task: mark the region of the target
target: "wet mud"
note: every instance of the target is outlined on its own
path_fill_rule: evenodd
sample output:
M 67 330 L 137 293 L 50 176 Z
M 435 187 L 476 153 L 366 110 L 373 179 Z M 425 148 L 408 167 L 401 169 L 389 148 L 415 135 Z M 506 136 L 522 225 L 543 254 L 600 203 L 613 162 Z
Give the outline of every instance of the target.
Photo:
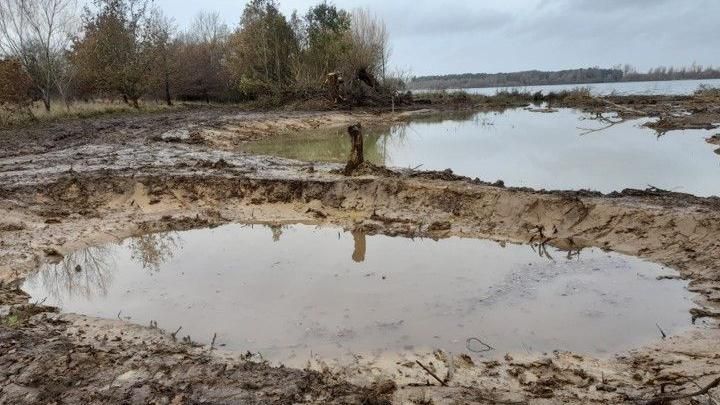
M 606 195 L 589 192 L 542 192 L 468 180 L 448 172 L 370 171 L 349 177 L 338 174 L 342 165 L 301 162 L 234 152 L 234 143 L 295 126 L 334 125 L 378 118 L 370 113 L 307 113 L 242 115 L 204 111 L 116 121 L 101 120 L 0 133 L 0 403 L 367 403 L 647 403 L 692 394 L 711 384 L 720 371 L 720 328 L 720 197 L 703 198 L 660 190 L 627 190 Z M 399 358 L 359 358 L 350 366 L 317 359 L 304 370 L 271 366 L 252 353 L 232 353 L 217 347 L 200 346 L 180 331 L 134 325 L 122 319 L 102 319 L 63 313 L 28 298 L 19 288 L 26 276 L 45 263 L 56 262 L 75 250 L 150 233 L 215 226 L 235 222 L 272 224 L 295 223 L 331 225 L 372 234 L 435 238 L 458 236 L 573 250 L 594 247 L 635 256 L 676 269 L 696 295 L 692 316 L 697 325 L 688 332 L 663 338 L 659 331 L 657 342 L 609 357 L 595 357 L 571 353 L 509 353 L 498 359 L 474 359 L 459 353 L 418 353 Z M 707 403 L 708 395 L 718 398 L 717 388 L 710 387 L 702 393 L 679 399 L 676 403 Z M 213 113 L 196 136 L 188 124 Z M 384 119 L 407 119 L 391 114 Z

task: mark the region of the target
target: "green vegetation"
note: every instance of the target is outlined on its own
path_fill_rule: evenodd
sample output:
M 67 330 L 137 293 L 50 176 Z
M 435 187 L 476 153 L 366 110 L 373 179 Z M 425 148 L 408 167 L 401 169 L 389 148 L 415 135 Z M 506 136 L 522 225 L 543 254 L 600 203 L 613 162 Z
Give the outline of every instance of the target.
M 305 14 L 294 13 L 288 18 L 281 13 L 277 0 L 251 0 L 237 11 L 241 21 L 233 29 L 224 24 L 217 13 L 200 13 L 186 31 L 181 32 L 148 0 L 95 0 L 78 16 L 72 0 L 8 0 L 0 5 L 0 59 L 3 65 L 20 69 L 13 75 L 0 70 L 0 84 L 7 94 L 22 95 L 3 98 L 0 102 L 4 107 L 4 124 L 33 117 L 83 116 L 124 110 L 121 104 L 137 109 L 160 101 L 171 106 L 174 100 L 212 102 L 252 102 L 259 106 L 270 106 L 308 100 L 331 105 L 390 105 L 401 82 L 385 75 L 389 51 L 388 35 L 383 22 L 366 10 L 347 11 L 325 2 L 309 8 Z M 42 101 L 44 113 L 30 107 L 30 101 Z M 30 80 L 17 82 L 8 78 L 24 75 Z M 19 114 L 21 110 L 27 117 L 7 118 Z M 52 39 L 45 41 L 39 33 L 44 33 Z M 63 104 L 61 108 L 53 106 L 57 100 Z
M 499 91 L 494 95 L 471 94 L 462 90 L 449 91 L 445 90 L 423 93 L 422 99 L 417 99 L 416 102 L 430 104 L 440 104 L 461 107 L 471 106 L 500 109 L 526 106 L 530 104 L 538 104 L 546 103 L 550 106 L 591 106 L 600 102 L 593 96 L 588 88 L 579 87 L 574 89 L 547 93 L 521 91 L 517 89 Z

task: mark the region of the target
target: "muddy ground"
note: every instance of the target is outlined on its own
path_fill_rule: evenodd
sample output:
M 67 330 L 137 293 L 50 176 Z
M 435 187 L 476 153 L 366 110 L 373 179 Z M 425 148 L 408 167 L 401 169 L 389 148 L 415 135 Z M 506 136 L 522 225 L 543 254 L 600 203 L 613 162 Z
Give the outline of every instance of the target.
M 454 176 L 449 172 L 428 173 L 369 170 L 351 178 L 336 173 L 339 166 L 248 155 L 236 151 L 240 143 L 279 132 L 352 123 L 394 122 L 433 112 L 428 110 L 397 113 L 357 112 L 328 112 L 248 113 L 225 108 L 197 108 L 152 115 L 60 122 L 37 127 L 0 131 L 0 403 L 153 403 L 157 404 L 244 403 L 418 403 L 668 403 L 718 403 L 720 390 L 711 386 L 720 373 L 720 198 L 701 198 L 658 190 L 627 190 L 609 195 L 569 191 L 545 192 L 508 188 Z M 497 360 L 475 361 L 465 356 L 435 353 L 340 366 L 317 361 L 306 370 L 271 367 L 250 354 L 232 353 L 193 344 L 192 339 L 159 328 L 61 313 L 29 300 L 18 288 L 26 274 L 76 249 L 152 232 L 195 228 L 231 222 L 331 224 L 373 233 L 441 238 L 455 235 L 518 243 L 546 244 L 569 250 L 598 247 L 645 258 L 677 269 L 698 297 L 692 315 L 702 326 L 613 357 L 600 359 L 571 353 L 510 353 Z M 636 99 L 604 98 L 603 108 L 624 116 L 632 110 L 654 116 L 682 111 L 685 116 L 717 114 L 718 105 L 681 97 L 641 103 Z M 416 360 L 445 381 L 442 387 Z

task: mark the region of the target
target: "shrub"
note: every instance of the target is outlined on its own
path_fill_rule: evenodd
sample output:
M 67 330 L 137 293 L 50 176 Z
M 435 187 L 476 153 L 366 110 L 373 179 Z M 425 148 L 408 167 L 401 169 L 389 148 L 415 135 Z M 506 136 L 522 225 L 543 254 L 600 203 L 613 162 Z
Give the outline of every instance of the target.
M 0 125 L 7 125 L 33 118 L 30 108 L 32 104 L 32 94 L 33 84 L 28 74 L 24 71 L 20 62 L 16 60 L 0 60 Z

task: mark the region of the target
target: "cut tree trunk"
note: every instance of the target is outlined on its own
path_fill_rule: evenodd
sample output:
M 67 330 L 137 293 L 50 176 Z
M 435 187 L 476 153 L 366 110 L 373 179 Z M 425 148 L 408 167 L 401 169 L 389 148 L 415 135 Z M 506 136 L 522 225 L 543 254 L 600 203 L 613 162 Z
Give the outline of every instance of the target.
M 172 100 L 170 89 L 170 83 L 169 76 L 166 71 L 165 78 L 165 93 L 166 103 L 169 107 L 173 105 Z
M 360 123 L 358 123 L 348 127 L 348 133 L 350 137 L 351 145 L 351 152 L 344 171 L 345 175 L 351 175 L 364 161 L 362 128 Z

